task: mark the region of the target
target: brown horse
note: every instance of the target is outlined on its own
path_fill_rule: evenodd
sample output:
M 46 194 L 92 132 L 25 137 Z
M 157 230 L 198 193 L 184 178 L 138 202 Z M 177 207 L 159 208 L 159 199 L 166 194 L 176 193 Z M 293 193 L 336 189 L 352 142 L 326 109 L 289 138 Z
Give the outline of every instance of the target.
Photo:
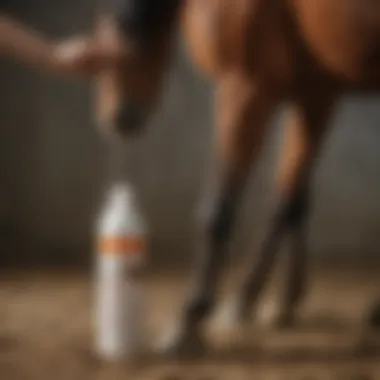
M 279 319 L 282 323 L 291 323 L 303 295 L 305 272 L 305 223 L 309 210 L 310 177 L 335 106 L 341 95 L 352 91 L 366 93 L 380 90 L 380 3 L 372 0 L 164 0 L 157 1 L 138 0 L 122 0 L 103 10 L 98 24 L 96 38 L 109 42 L 120 49 L 120 57 L 114 68 L 103 73 L 98 79 L 98 106 L 100 123 L 124 135 L 139 130 L 156 103 L 165 70 L 168 66 L 171 38 L 179 24 L 189 49 L 189 53 L 200 70 L 215 82 L 215 124 L 217 129 L 215 146 L 219 167 L 212 174 L 210 190 L 202 203 L 199 222 L 203 234 L 195 253 L 198 258 L 194 283 L 184 309 L 179 329 L 168 346 L 176 352 L 188 347 L 192 343 L 201 341 L 200 326 L 212 310 L 219 276 L 234 221 L 251 166 L 255 163 L 268 130 L 270 118 L 279 104 L 286 101 L 289 105 L 277 179 L 277 188 L 281 201 L 271 229 L 256 264 L 245 280 L 238 298 L 238 315 L 242 320 L 246 319 L 256 302 L 271 269 L 282 238 L 289 232 L 293 242 L 289 279 Z

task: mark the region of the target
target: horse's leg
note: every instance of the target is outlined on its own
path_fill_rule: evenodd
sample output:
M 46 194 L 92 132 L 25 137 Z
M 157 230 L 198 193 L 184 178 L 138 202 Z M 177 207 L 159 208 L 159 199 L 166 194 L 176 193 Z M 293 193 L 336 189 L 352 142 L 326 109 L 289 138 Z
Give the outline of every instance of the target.
M 259 152 L 265 133 L 268 119 L 271 115 L 276 102 L 275 97 L 265 92 L 266 86 L 259 86 L 240 74 L 223 77 L 217 85 L 215 115 L 217 119 L 216 150 L 218 167 L 212 179 L 211 191 L 202 203 L 200 223 L 202 238 L 197 243 L 201 243 L 196 252 L 198 260 L 194 269 L 195 279 L 184 309 L 184 314 L 179 329 L 171 339 L 166 347 L 171 352 L 180 352 L 191 347 L 192 343 L 200 343 L 200 325 L 211 313 L 215 299 L 217 284 L 226 252 L 227 245 L 233 226 L 240 199 L 253 161 Z
M 278 175 L 278 181 L 280 197 L 280 205 L 272 227 L 264 243 L 263 249 L 254 267 L 245 282 L 239 295 L 238 316 L 241 320 L 246 320 L 255 306 L 262 292 L 267 278 L 271 272 L 283 238 L 288 231 L 291 235 L 293 245 L 290 251 L 290 267 L 288 280 L 285 289 L 285 294 L 279 316 L 281 323 L 289 323 L 293 319 L 293 315 L 302 298 L 305 286 L 306 268 L 305 230 L 309 207 L 309 194 L 310 178 L 315 160 L 336 98 L 325 94 L 319 94 L 320 96 L 301 100 L 294 102 L 292 112 L 286 120 L 284 140 Z
M 307 224 L 310 207 L 310 192 L 311 176 L 313 173 L 313 161 L 305 164 L 304 170 L 300 172 L 295 187 L 294 192 L 288 202 L 288 207 L 284 214 L 282 223 L 284 230 L 290 233 L 291 245 L 289 253 L 288 271 L 285 285 L 283 298 L 281 300 L 279 312 L 276 323 L 282 326 L 293 324 L 296 309 L 302 300 L 306 288 L 307 272 L 307 245 L 306 247 Z

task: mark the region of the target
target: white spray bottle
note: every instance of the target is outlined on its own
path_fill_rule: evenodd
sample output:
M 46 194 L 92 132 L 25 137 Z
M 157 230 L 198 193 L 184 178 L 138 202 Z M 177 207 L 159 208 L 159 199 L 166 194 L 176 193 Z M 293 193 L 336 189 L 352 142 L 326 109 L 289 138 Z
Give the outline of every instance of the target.
M 144 222 L 135 198 L 134 189 L 126 182 L 116 184 L 110 188 L 104 207 L 99 219 L 97 232 L 96 305 L 96 351 L 103 359 L 114 360 L 133 357 L 141 348 L 143 329 L 141 322 L 142 316 L 141 304 L 142 300 L 140 276 L 141 270 L 145 260 L 145 240 L 146 232 Z

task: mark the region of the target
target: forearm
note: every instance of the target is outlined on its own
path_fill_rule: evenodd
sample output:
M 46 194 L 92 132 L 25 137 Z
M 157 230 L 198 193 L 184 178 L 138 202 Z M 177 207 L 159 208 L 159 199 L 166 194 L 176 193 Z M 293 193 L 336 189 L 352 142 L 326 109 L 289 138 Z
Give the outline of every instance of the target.
M 93 75 L 104 67 L 112 66 L 120 57 L 123 52 L 121 48 L 117 46 L 115 47 L 107 38 L 106 43 L 99 45 L 93 36 L 77 36 L 59 44 L 52 41 L 47 38 L 33 29 L 28 27 L 0 12 L 0 56 L 8 56 L 22 64 L 57 73 L 57 74 L 80 75 Z
M 55 57 L 54 50 L 54 45 L 46 38 L 31 28 L 25 26 L 13 19 L 3 14 L 0 14 L 0 55 L 5 56 L 9 56 L 23 64 L 41 68 L 56 70 L 59 69 L 60 64 Z

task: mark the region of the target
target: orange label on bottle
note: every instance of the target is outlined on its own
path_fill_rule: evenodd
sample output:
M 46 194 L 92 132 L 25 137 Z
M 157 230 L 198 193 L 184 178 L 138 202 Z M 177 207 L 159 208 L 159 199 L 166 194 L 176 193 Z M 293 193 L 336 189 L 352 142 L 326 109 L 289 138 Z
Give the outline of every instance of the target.
M 100 255 L 121 255 L 119 256 L 127 255 L 138 255 L 142 254 L 145 250 L 145 240 L 140 236 L 124 236 L 120 237 L 100 237 L 98 240 L 97 245 Z

